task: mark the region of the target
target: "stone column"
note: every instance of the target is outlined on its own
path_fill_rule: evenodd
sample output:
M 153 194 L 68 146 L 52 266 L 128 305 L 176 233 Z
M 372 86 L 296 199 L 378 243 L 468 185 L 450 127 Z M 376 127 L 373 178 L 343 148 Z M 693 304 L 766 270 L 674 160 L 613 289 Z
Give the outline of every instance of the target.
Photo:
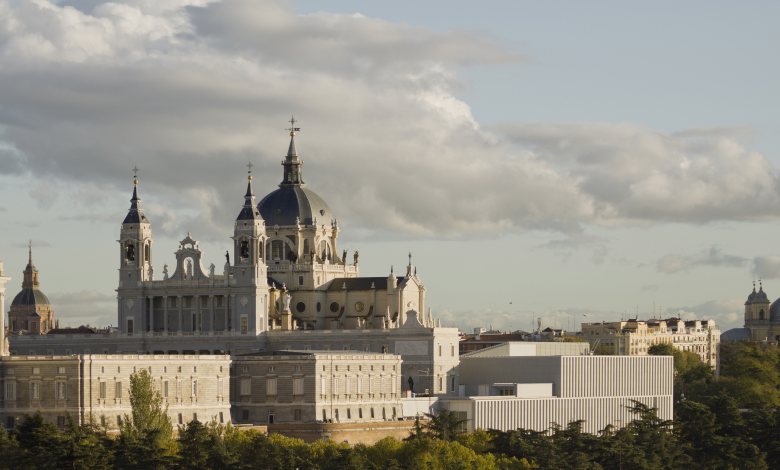
M 163 312 L 164 318 L 163 325 L 164 333 L 166 333 L 167 334 L 169 330 L 168 325 L 168 296 L 164 296 L 162 297 L 163 301 Z
M 215 323 L 214 296 L 215 295 L 210 295 L 208 296 L 209 302 L 210 324 L 210 330 L 213 335 L 216 332 Z
M 183 314 L 182 310 L 183 306 L 183 296 L 179 295 L 178 297 L 177 295 L 178 319 L 178 324 L 177 326 L 179 334 L 183 332 L 182 323 L 182 318 Z

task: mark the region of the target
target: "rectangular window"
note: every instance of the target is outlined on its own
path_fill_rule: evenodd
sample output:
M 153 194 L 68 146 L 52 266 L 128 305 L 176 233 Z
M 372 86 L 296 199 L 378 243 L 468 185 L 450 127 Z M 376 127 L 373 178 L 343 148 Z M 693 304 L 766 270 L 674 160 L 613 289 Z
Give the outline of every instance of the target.
M 326 395 L 327 393 L 327 381 L 325 376 L 321 377 L 321 395 Z
M 293 381 L 293 395 L 303 395 L 304 393 L 303 388 L 304 390 L 304 383 L 303 378 L 294 378 Z
M 57 381 L 56 383 L 55 381 L 55 398 L 58 400 L 65 400 L 67 396 L 67 385 L 65 382 L 61 381 Z
M 241 378 L 240 383 L 240 395 L 242 396 L 246 396 L 251 395 L 251 379 L 249 378 Z
M 197 421 L 198 420 L 197 413 L 193 413 L 193 421 Z
M 100 382 L 99 385 L 99 399 L 103 399 L 103 401 L 106 397 L 106 382 Z
M 191 396 L 196 398 L 198 394 L 197 380 L 193 380 L 192 383 Z
M 219 412 L 219 421 L 221 424 L 224 423 L 224 417 L 223 412 Z
M 240 320 L 240 326 L 241 334 L 247 334 L 248 332 L 248 319 L 246 316 L 242 316 Z
M 166 398 L 169 396 L 169 381 L 165 380 L 166 381 L 163 381 L 162 391 L 162 395 L 165 399 Z
M 277 394 L 277 379 L 275 378 L 268 378 L 266 381 L 266 394 L 272 396 L 278 395 Z
M 179 413 L 178 416 L 178 423 L 179 425 L 183 424 L 183 417 L 182 413 Z
M 301 410 L 299 409 L 295 409 L 294 412 L 294 420 L 297 421 L 301 421 Z
M 16 383 L 14 382 L 6 382 L 5 391 L 5 400 L 15 400 L 16 398 Z
M 122 382 L 116 382 L 115 385 L 115 399 L 121 399 L 122 397 Z
M 66 416 L 65 416 L 59 415 L 61 416 L 57 416 L 57 426 L 61 428 L 64 428 L 66 424 Z
M 32 400 L 39 400 L 40 398 L 40 383 L 36 382 L 32 382 L 31 384 L 30 382 L 30 396 Z

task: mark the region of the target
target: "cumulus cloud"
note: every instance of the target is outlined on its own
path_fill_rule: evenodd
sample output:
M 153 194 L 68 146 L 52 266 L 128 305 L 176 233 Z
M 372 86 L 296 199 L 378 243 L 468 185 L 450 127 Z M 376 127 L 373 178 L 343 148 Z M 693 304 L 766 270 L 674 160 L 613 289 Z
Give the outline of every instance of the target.
M 457 31 L 437 32 L 353 14 L 299 14 L 285 1 L 212 2 L 192 0 L 105 2 L 91 0 L 50 3 L 43 0 L 0 1 L 0 157 L 0 174 L 32 173 L 73 182 L 67 190 L 86 194 L 120 190 L 129 192 L 128 171 L 136 163 L 141 169 L 142 199 L 156 231 L 177 236 L 188 230 L 202 239 L 223 238 L 242 201 L 242 166 L 249 160 L 256 164 L 256 193 L 270 192 L 281 178 L 280 158 L 286 149 L 284 120 L 293 111 L 304 128 L 297 145 L 305 162 L 304 175 L 311 188 L 322 195 L 353 234 L 416 237 L 469 237 L 536 228 L 577 235 L 584 225 L 654 220 L 698 222 L 768 218 L 778 213 L 777 172 L 764 157 L 743 147 L 734 131 L 721 129 L 665 133 L 629 124 L 513 124 L 485 131 L 472 115 L 468 105 L 456 97 L 458 66 L 521 60 L 520 56 L 489 37 Z M 58 197 L 49 185 L 31 188 L 30 193 L 43 207 Z M 593 262 L 602 262 L 608 251 L 595 244 Z
M 716 246 L 713 246 L 708 249 L 696 254 L 691 255 L 681 254 L 672 254 L 666 255 L 658 260 L 656 267 L 659 272 L 670 274 L 686 271 L 699 267 L 707 266 L 714 267 L 742 267 L 749 261 L 745 258 L 731 254 L 723 253 L 721 249 Z
M 768 255 L 764 256 L 758 256 L 753 259 L 753 272 L 758 278 L 765 279 L 773 279 L 780 278 L 780 256 L 776 255 Z

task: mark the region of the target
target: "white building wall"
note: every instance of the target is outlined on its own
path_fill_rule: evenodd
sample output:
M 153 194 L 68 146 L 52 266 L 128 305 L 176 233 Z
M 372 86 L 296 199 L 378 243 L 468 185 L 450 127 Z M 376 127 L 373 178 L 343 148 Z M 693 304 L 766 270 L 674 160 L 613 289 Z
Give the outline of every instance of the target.
M 521 428 L 539 431 L 545 431 L 555 424 L 565 427 L 568 423 L 578 420 L 583 420 L 583 431 L 590 433 L 597 433 L 609 425 L 621 428 L 637 417 L 629 411 L 634 399 L 657 409 L 660 419 L 671 420 L 673 411 L 673 396 L 655 397 L 600 397 L 578 398 L 546 398 L 528 399 L 508 397 L 475 397 L 468 399 L 446 400 L 443 406 L 452 411 L 465 412 L 467 417 L 467 427 L 470 432 L 476 429 L 495 429 L 505 431 Z

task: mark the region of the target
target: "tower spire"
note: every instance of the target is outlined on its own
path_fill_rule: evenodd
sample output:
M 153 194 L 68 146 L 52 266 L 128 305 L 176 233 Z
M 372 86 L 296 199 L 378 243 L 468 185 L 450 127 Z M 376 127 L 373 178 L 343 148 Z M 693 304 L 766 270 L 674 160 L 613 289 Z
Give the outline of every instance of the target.
M 32 246 L 32 241 L 30 240 L 28 240 L 28 265 L 31 266 L 33 265 L 32 258 L 31 250 Z
M 241 211 L 236 220 L 253 220 L 261 218 L 259 211 L 255 203 L 255 197 L 252 186 L 253 177 L 252 174 L 252 169 L 254 165 L 250 162 L 247 163 L 247 187 L 245 195 L 245 201 Z
M 290 125 L 288 129 L 290 137 L 290 142 L 287 154 L 282 164 L 284 168 L 283 180 L 280 186 L 298 186 L 304 184 L 302 177 L 302 173 L 301 168 L 303 163 L 298 156 L 295 144 L 295 138 L 296 132 L 300 132 L 301 128 L 294 125 L 298 122 L 292 115 L 289 121 Z
M 133 193 L 130 201 L 131 205 L 127 215 L 122 224 L 135 223 L 148 223 L 148 221 L 143 213 L 140 203 L 141 199 L 138 195 L 138 184 L 139 186 L 138 173 L 139 169 L 135 165 L 132 171 L 133 171 Z

